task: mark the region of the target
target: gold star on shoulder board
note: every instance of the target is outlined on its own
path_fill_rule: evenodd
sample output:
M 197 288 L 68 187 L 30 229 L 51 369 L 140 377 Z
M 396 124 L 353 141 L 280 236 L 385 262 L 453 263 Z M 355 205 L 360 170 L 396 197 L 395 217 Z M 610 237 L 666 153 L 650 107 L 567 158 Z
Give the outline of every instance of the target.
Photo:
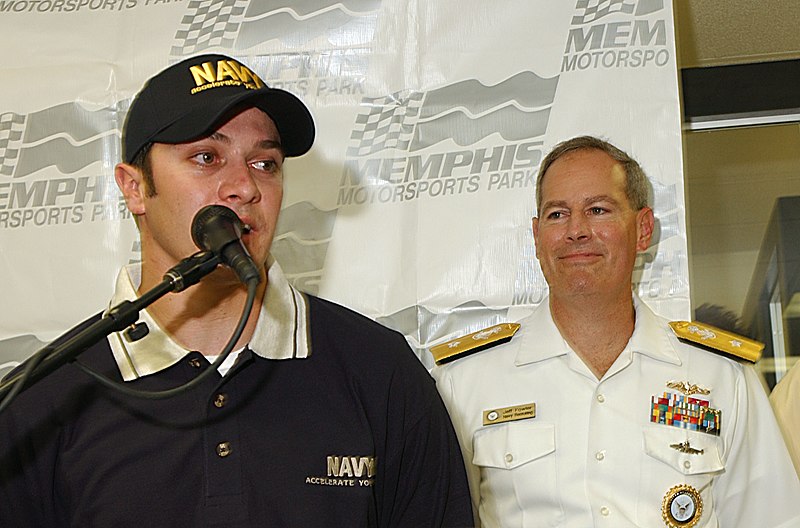
M 754 362 L 760 359 L 764 344 L 715 327 L 704 323 L 681 321 L 669 322 L 669 324 L 676 336 L 680 339 L 715 352 L 720 353 Z

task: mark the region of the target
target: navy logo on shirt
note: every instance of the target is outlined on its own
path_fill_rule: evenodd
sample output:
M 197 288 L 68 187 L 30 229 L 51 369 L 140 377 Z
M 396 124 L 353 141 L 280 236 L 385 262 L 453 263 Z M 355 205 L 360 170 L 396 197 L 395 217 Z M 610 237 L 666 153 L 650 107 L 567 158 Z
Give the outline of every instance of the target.
M 306 484 L 337 486 L 362 487 L 373 486 L 377 462 L 376 458 L 371 456 L 327 455 L 327 473 L 325 477 L 317 476 L 310 476 L 306 477 Z

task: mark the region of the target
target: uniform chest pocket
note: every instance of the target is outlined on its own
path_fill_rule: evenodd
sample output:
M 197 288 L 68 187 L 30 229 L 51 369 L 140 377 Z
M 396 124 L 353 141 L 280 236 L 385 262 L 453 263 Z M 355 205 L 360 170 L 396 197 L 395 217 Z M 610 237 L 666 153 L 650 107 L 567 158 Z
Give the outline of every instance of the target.
M 702 515 L 694 528 L 717 528 L 719 524 L 713 497 L 713 480 L 725 470 L 721 438 L 713 435 L 661 425 L 649 424 L 643 431 L 643 449 L 644 453 L 638 499 L 639 503 L 638 510 L 643 515 L 653 513 L 653 517 L 639 520 L 644 525 L 657 525 L 659 507 L 675 486 L 683 485 L 690 486 L 700 494 L 702 505 Z
M 481 503 L 481 513 L 487 525 L 508 526 L 558 526 L 564 519 L 563 509 L 558 492 L 557 473 L 556 438 L 555 425 L 528 420 L 487 426 L 477 431 L 473 436 L 473 453 L 472 463 L 481 470 L 480 491 L 482 497 L 492 497 Z M 522 515 L 533 504 L 537 505 L 535 515 Z
M 502 469 L 513 469 L 554 452 L 555 448 L 555 427 L 551 424 L 544 424 L 527 421 L 509 423 L 489 426 L 476 432 L 473 438 L 473 446 L 474 450 L 473 463 L 478 466 Z
M 694 475 L 716 473 L 724 470 L 724 464 L 721 457 L 720 448 L 721 439 L 715 436 L 676 428 L 672 429 L 664 426 L 654 426 L 643 430 L 643 442 L 645 453 L 651 457 L 669 466 L 684 475 Z

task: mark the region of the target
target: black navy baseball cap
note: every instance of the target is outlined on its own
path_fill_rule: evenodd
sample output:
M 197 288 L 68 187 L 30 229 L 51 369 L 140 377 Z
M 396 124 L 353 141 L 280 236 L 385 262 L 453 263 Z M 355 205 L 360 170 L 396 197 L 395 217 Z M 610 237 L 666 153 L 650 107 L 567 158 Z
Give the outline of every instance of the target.
M 148 80 L 134 99 L 127 114 L 122 136 L 122 158 L 129 164 L 145 146 L 154 142 L 176 144 L 195 140 L 210 135 L 235 108 L 257 107 L 266 113 L 274 122 L 279 133 L 284 155 L 288 157 L 300 156 L 310 150 L 315 136 L 315 126 L 309 110 L 299 98 L 287 91 L 268 87 L 251 69 L 231 57 L 215 54 L 204 54 L 186 59 L 167 68 Z

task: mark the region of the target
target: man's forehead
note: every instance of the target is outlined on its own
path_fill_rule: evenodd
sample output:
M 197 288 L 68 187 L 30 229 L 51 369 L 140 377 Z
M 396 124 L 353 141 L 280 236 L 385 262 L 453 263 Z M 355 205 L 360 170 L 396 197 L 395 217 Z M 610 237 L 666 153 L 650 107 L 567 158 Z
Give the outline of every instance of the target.
M 620 162 L 616 161 L 606 152 L 596 148 L 585 147 L 566 152 L 557 159 L 553 161 L 547 172 L 554 168 L 565 167 L 572 167 L 576 165 L 591 165 L 600 167 L 621 166 Z
M 596 204 L 618 204 L 627 202 L 624 197 L 613 194 L 599 193 L 601 194 L 580 194 L 572 195 L 563 200 L 561 197 L 554 197 L 551 199 L 546 199 L 543 205 L 544 209 L 554 207 L 558 208 L 587 207 Z
M 583 149 L 585 150 L 572 152 L 566 154 L 553 162 L 542 178 L 543 191 L 548 188 L 555 186 L 570 186 L 574 180 L 580 180 L 581 185 L 591 184 L 595 182 L 599 185 L 611 184 L 615 186 L 620 186 L 624 189 L 626 176 L 622 164 L 611 157 L 603 151 Z

